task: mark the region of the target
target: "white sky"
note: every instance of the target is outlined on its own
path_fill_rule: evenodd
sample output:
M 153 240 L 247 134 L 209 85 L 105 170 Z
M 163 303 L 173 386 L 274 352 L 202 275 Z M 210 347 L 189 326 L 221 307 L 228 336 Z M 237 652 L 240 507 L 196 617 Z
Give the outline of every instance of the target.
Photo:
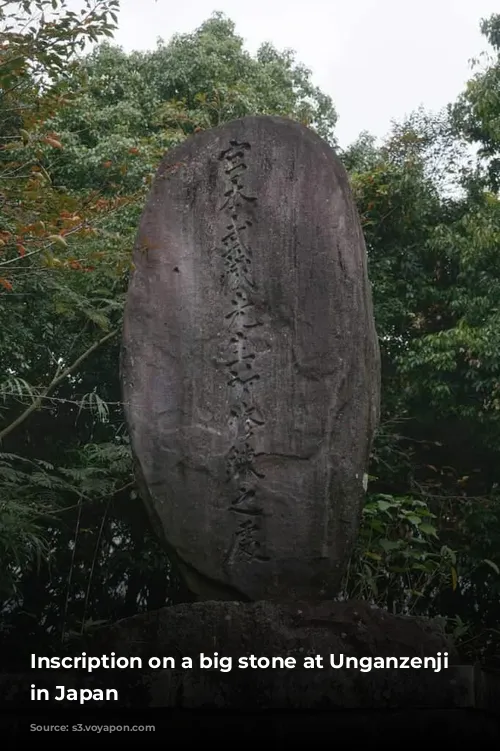
M 470 60 L 487 49 L 486 39 L 479 32 L 480 20 L 500 10 L 499 0 L 349 0 L 249 0 L 245 2 L 230 0 L 121 0 L 120 26 L 114 40 L 128 51 L 153 49 L 159 36 L 168 41 L 173 34 L 193 31 L 215 11 L 223 11 L 236 25 L 236 32 L 244 38 L 247 49 L 252 53 L 266 40 L 279 49 L 291 48 L 296 51 L 298 60 L 312 70 L 314 82 L 332 97 L 338 114 L 337 137 L 343 148 L 353 141 L 361 131 L 367 130 L 377 137 L 383 137 L 390 127 L 391 120 L 399 120 L 421 105 L 430 110 L 438 110 L 457 97 L 471 73 Z

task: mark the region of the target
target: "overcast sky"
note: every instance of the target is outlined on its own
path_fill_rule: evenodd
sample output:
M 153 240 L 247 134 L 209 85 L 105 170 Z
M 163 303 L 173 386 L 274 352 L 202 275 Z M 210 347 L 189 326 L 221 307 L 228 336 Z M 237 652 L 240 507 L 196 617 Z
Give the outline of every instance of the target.
M 121 0 L 120 27 L 114 40 L 128 51 L 153 49 L 159 36 L 168 41 L 173 34 L 191 32 L 215 11 L 222 11 L 236 23 L 236 32 L 244 38 L 247 49 L 253 53 L 265 40 L 273 43 L 278 49 L 291 48 L 297 52 L 297 59 L 312 70 L 315 83 L 333 98 L 339 117 L 336 135 L 344 148 L 364 129 L 381 138 L 387 132 L 393 119 L 398 120 L 421 105 L 430 110 L 439 110 L 458 95 L 471 74 L 470 60 L 488 48 L 479 30 L 480 20 L 500 10 L 499 0 L 327 0 L 249 0 L 245 2 L 230 0 Z

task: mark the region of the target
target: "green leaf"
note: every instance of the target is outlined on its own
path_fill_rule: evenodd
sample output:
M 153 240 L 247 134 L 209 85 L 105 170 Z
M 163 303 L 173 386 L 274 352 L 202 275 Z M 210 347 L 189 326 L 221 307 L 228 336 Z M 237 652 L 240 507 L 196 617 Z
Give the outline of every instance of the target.
M 456 590 L 457 586 L 457 579 L 458 581 L 457 572 L 454 566 L 451 569 L 452 589 L 454 591 Z
M 401 546 L 401 542 L 403 541 L 392 541 L 387 539 L 383 539 L 379 541 L 379 545 L 382 547 L 385 552 L 389 552 L 400 548 Z
M 500 574 L 500 568 L 492 561 L 488 559 L 483 559 L 483 562 L 487 564 L 487 565 L 494 570 L 497 575 Z
M 378 508 L 382 511 L 386 511 L 390 508 L 395 506 L 395 504 L 382 500 L 378 500 L 377 503 Z
M 382 557 L 378 554 L 370 551 L 366 551 L 364 554 L 365 556 L 370 558 L 376 561 L 381 561 L 382 559 Z
M 110 327 L 110 321 L 105 315 L 100 312 L 93 309 L 86 309 L 85 313 L 88 318 L 97 325 L 104 330 L 108 330 Z
M 437 530 L 433 525 L 424 522 L 419 525 L 419 530 L 423 533 L 430 536 L 437 538 Z

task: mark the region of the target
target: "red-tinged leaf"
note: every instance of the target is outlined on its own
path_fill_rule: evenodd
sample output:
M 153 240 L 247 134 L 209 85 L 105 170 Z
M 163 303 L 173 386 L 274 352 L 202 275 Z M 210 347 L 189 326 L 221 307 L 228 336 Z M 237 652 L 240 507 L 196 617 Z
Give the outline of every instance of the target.
M 45 143 L 53 147 L 54 148 L 62 149 L 62 145 L 60 141 L 59 141 L 54 138 L 48 136 L 41 139 L 43 143 Z
M 0 278 L 0 285 L 5 289 L 8 291 L 11 291 L 12 289 L 12 285 L 8 280 L 4 278 Z
M 17 250 L 20 256 L 23 257 L 25 256 L 26 252 L 26 251 L 25 247 L 21 244 L 17 244 Z

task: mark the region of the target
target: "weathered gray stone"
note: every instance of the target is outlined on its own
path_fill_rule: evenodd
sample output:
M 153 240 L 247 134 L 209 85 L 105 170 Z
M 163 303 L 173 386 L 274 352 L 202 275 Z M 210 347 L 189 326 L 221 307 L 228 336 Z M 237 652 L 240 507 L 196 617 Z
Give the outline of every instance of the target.
M 191 590 L 203 599 L 243 599 L 324 598 L 335 594 L 358 530 L 370 447 L 379 414 L 379 358 L 366 265 L 365 244 L 345 171 L 329 146 L 313 132 L 293 121 L 270 117 L 248 117 L 197 135 L 167 154 L 158 171 L 140 224 L 125 315 L 122 369 L 125 410 L 142 493 L 157 530 L 177 562 Z

